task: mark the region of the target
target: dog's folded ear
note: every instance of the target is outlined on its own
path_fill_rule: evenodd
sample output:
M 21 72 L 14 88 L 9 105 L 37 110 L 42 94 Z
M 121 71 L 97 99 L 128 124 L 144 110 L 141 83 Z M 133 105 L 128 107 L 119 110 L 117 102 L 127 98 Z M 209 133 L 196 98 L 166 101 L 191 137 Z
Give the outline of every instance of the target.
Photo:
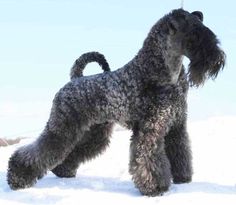
M 199 11 L 195 11 L 190 14 L 192 14 L 198 17 L 201 22 L 203 22 L 203 13 Z

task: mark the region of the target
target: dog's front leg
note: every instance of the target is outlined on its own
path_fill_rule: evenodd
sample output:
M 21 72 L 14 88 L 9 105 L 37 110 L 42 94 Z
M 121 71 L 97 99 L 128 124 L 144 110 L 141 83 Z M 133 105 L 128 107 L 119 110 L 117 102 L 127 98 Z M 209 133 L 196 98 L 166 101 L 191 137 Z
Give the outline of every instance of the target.
M 140 122 L 139 125 L 134 128 L 133 133 L 130 150 L 130 169 L 129 169 L 135 184 L 142 194 L 150 196 L 162 195 L 169 188 L 171 181 L 171 177 L 170 164 L 165 152 L 164 137 L 166 134 L 167 124 L 163 123 L 165 121 L 155 122 L 153 123 L 151 119 L 142 124 Z
M 174 126 L 172 126 L 169 132 L 165 138 L 165 149 L 169 160 L 171 165 L 171 170 L 174 184 L 175 183 L 184 183 L 191 182 L 192 178 L 193 171 L 192 168 L 192 156 L 190 143 L 186 125 L 186 117 L 183 118 L 185 119 L 180 119 L 176 122 Z

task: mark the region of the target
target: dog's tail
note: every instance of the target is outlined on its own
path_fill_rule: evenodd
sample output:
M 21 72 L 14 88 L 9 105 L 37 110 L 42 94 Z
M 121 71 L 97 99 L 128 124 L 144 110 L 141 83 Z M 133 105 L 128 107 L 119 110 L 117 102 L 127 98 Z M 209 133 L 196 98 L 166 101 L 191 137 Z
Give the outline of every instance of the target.
M 105 58 L 101 53 L 97 52 L 89 52 L 81 55 L 75 62 L 72 68 L 71 69 L 70 76 L 71 80 L 78 77 L 82 77 L 83 75 L 83 71 L 87 64 L 93 62 L 97 62 L 102 68 L 104 72 L 109 71 L 110 71 L 110 67 Z

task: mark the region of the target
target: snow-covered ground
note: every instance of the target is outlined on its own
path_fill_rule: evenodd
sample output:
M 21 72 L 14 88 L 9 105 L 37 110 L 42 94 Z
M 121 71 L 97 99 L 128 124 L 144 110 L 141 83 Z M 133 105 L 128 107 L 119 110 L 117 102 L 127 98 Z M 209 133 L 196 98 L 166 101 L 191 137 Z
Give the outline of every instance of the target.
M 155 204 L 162 205 L 166 204 L 197 205 L 201 204 L 212 205 L 236 205 L 236 166 L 235 162 L 236 152 L 236 134 L 235 130 L 236 122 L 236 117 L 220 117 L 211 119 L 204 121 L 189 123 L 188 127 L 192 143 L 194 170 L 193 182 L 188 184 L 176 185 L 171 185 L 170 190 L 161 197 L 155 197 L 151 198 L 140 195 L 139 191 L 134 186 L 128 173 L 129 140 L 130 132 L 123 130 L 118 130 L 114 133 L 110 147 L 105 154 L 95 160 L 81 166 L 78 171 L 76 179 L 62 179 L 55 176 L 50 172 L 32 188 L 16 191 L 11 191 L 6 182 L 6 174 L 8 158 L 16 148 L 30 142 L 32 139 L 23 140 L 19 145 L 0 148 L 0 205 L 31 204 L 64 204 L 90 204 L 94 203 L 105 204 L 133 204 L 138 205 L 145 204 Z

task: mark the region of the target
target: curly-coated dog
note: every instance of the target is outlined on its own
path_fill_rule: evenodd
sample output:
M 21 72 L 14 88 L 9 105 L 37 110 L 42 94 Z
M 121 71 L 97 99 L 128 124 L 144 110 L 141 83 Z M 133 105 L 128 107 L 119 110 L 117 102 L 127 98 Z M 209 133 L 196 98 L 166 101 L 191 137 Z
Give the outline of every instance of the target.
M 129 170 L 135 184 L 142 194 L 152 196 L 159 195 L 168 190 L 172 178 L 174 183 L 191 182 L 192 173 L 190 145 L 186 128 L 186 97 L 189 85 L 196 86 L 202 85 L 209 78 L 215 78 L 220 70 L 225 66 L 225 54 L 220 48 L 215 34 L 203 24 L 203 14 L 198 11 L 190 13 L 182 9 L 178 9 L 171 12 L 159 20 L 152 28 L 144 42 L 143 46 L 135 57 L 120 69 L 95 75 L 83 77 L 81 71 L 77 72 L 76 62 L 71 73 L 72 80 L 59 90 L 54 99 L 50 117 L 43 132 L 35 142 L 16 151 L 10 158 L 7 177 L 8 183 L 13 190 L 33 186 L 48 170 L 52 170 L 55 174 L 61 177 L 74 177 L 79 164 L 94 157 L 100 153 L 107 147 L 114 122 L 125 126 L 133 131 L 131 141 Z M 183 62 L 184 55 L 190 60 L 188 71 L 184 71 Z

